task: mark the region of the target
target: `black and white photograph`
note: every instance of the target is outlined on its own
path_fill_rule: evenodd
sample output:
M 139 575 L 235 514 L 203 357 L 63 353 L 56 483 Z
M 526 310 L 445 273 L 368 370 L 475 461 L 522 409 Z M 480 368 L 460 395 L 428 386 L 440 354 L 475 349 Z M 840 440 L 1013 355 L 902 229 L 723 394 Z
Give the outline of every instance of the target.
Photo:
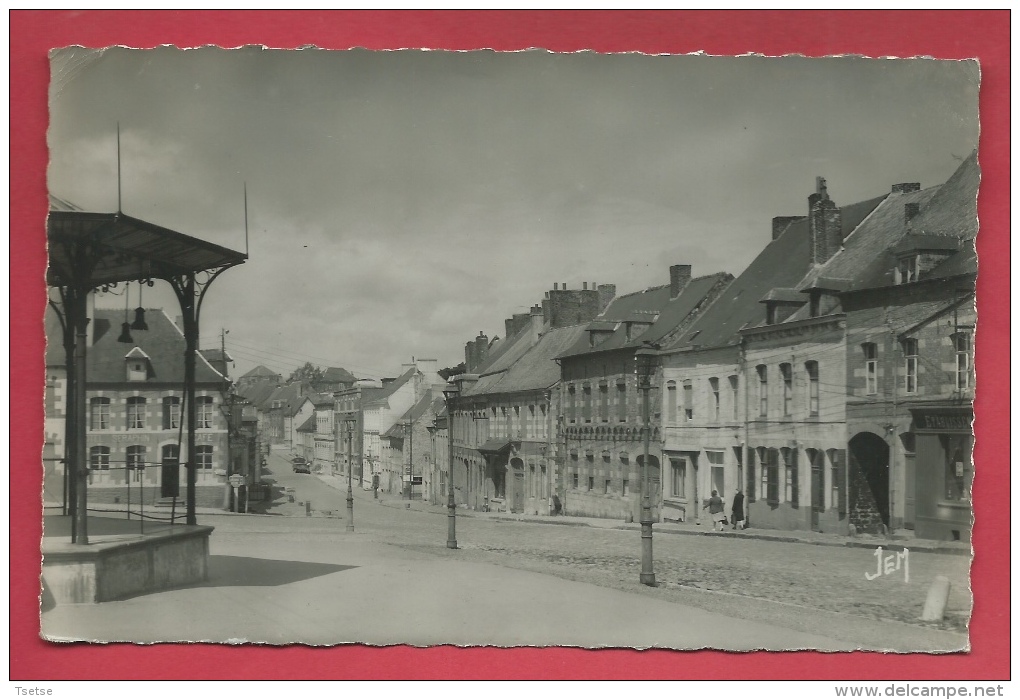
M 976 308 L 981 68 L 977 60 L 636 53 L 176 47 L 64 46 L 50 51 L 45 420 L 40 636 L 52 642 L 603 648 L 688 650 L 949 653 L 971 650 L 972 486 L 987 466 L 974 460 L 975 351 L 981 347 Z

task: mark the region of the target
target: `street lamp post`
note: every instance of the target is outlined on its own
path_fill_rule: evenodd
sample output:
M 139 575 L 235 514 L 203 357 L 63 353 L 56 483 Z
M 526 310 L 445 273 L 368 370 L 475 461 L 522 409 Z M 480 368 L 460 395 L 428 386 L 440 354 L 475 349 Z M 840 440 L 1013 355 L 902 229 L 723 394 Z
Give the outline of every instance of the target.
M 454 490 L 453 422 L 455 401 L 458 395 L 458 389 L 455 384 L 449 384 L 443 392 L 446 400 L 447 413 L 448 445 L 448 467 L 449 471 L 447 487 L 448 529 L 447 548 L 454 549 L 458 548 L 456 536 L 456 508 Z
M 643 427 L 644 439 L 641 481 L 641 513 L 640 517 L 642 552 L 640 583 L 650 586 L 656 586 L 653 564 L 652 531 L 652 511 L 648 477 L 651 428 L 650 417 L 650 380 L 655 368 L 656 358 L 656 348 L 647 341 L 635 354 L 635 363 L 639 386 L 643 393 Z
M 353 459 L 353 440 L 354 420 L 347 419 L 345 421 L 347 428 L 347 496 L 346 500 L 347 506 L 347 519 L 346 532 L 354 532 L 353 514 L 354 504 L 352 485 Z

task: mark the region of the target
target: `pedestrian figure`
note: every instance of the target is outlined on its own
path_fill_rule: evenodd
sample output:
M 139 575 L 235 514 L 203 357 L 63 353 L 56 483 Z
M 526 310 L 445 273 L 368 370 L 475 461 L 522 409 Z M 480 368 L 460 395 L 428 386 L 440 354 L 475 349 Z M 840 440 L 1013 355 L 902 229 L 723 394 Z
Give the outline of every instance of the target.
M 745 525 L 744 508 L 744 496 L 741 490 L 738 489 L 735 494 L 731 509 L 732 520 L 734 529 L 744 529 Z
M 703 508 L 707 508 L 712 519 L 713 523 L 713 530 L 717 530 L 721 531 L 724 529 L 723 524 L 725 517 L 725 510 L 723 500 L 718 494 L 718 491 L 713 490 L 711 497 Z

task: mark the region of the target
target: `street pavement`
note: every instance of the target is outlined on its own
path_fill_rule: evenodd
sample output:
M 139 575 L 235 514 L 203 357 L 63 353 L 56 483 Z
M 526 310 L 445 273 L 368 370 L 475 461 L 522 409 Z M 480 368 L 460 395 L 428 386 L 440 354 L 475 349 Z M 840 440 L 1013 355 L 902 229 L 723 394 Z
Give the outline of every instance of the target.
M 269 464 L 279 490 L 267 516 L 202 513 L 199 522 L 216 526 L 210 542 L 210 577 L 206 584 L 96 605 L 48 606 L 44 603 L 42 631 L 49 638 L 106 641 L 240 641 L 319 644 L 338 643 L 659 647 L 685 649 L 872 649 L 906 651 L 945 651 L 967 648 L 966 621 L 969 616 L 968 557 L 915 548 L 911 553 L 910 582 L 889 575 L 869 580 L 864 573 L 875 570 L 874 548 L 847 547 L 833 540 L 817 543 L 724 536 L 682 536 L 698 532 L 695 527 L 656 525 L 655 560 L 657 588 L 638 584 L 640 539 L 633 525 L 594 519 L 547 519 L 458 511 L 458 550 L 446 549 L 446 509 L 383 494 L 377 499 L 355 487 L 355 533 L 345 532 L 346 481 L 326 476 L 292 474 L 281 455 L 273 454 Z M 954 583 L 946 622 L 922 625 L 918 619 L 927 587 L 937 574 L 948 575 Z

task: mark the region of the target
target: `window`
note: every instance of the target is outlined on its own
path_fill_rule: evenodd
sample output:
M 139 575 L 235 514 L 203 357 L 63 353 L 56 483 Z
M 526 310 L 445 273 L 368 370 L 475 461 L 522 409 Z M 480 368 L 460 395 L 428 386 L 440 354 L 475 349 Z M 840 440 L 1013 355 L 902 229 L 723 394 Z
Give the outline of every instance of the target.
M 592 419 L 592 395 L 591 386 L 586 384 L 582 387 L 582 391 L 583 405 L 582 403 L 583 418 L 585 423 L 591 423 Z
M 685 419 L 689 421 L 693 419 L 694 415 L 693 400 L 693 388 L 690 381 L 686 381 L 683 386 L 684 414 Z
M 759 416 L 763 417 L 767 416 L 768 397 L 767 388 L 767 367 L 764 365 L 758 365 L 756 368 L 758 379 Z
M 971 497 L 971 481 L 973 476 L 971 461 L 971 437 L 966 435 L 939 435 L 946 456 L 945 479 L 945 500 L 952 501 L 969 501 Z
M 127 398 L 127 429 L 141 429 L 145 427 L 145 405 L 146 401 L 145 397 L 138 397 L 136 396 Z
M 542 437 L 547 437 L 548 433 L 547 407 L 544 403 L 540 407 L 540 419 L 541 423 L 540 432 Z
M 788 363 L 784 363 L 780 365 L 780 370 L 783 382 L 783 415 L 789 417 L 792 409 L 793 383 L 792 366 Z
M 725 485 L 725 469 L 724 465 L 725 457 L 725 453 L 721 451 L 706 451 L 706 456 L 709 463 L 709 468 L 710 488 L 717 491 L 723 498 L 727 492 Z
M 599 401 L 600 405 L 599 410 L 599 415 L 602 422 L 609 422 L 609 403 L 608 399 L 609 393 L 607 384 L 603 382 L 599 386 Z
M 629 485 L 629 479 L 622 479 L 622 496 L 627 496 L 630 494 Z
M 877 345 L 873 343 L 866 343 L 862 345 L 865 359 L 866 394 L 871 395 L 877 394 Z
M 594 489 L 594 477 L 589 475 L 588 480 L 588 491 L 593 491 Z
M 905 393 L 910 394 L 915 394 L 917 390 L 918 350 L 918 341 L 915 339 L 905 339 L 903 342 L 903 349 L 905 361 L 904 365 Z
M 135 481 L 141 481 L 142 477 L 142 471 L 144 468 L 144 461 L 146 450 L 145 445 L 131 445 L 126 448 L 126 466 L 131 479 Z
M 845 516 L 847 511 L 845 480 L 846 480 L 845 465 L 846 461 L 845 450 L 841 450 L 829 449 L 827 453 L 831 467 L 831 501 L 832 507 L 836 509 L 840 517 Z
M 687 462 L 686 458 L 681 457 L 676 459 L 670 459 L 670 493 L 673 497 L 682 498 L 686 498 L 686 482 Z
M 799 483 L 797 451 L 790 448 L 783 448 L 780 452 L 783 460 L 784 476 L 784 500 L 789 503 L 794 507 L 799 507 Z
M 611 490 L 611 481 L 612 480 L 606 479 L 604 485 L 604 494 L 609 494 Z
M 90 448 L 89 462 L 90 469 L 94 471 L 100 470 L 105 471 L 109 470 L 110 466 L 110 448 L 105 446 L 95 446 Z
M 547 468 L 544 464 L 540 467 L 541 473 L 540 496 L 544 498 L 548 497 L 547 488 L 548 483 L 547 478 Z
M 180 427 L 180 398 L 172 395 L 171 397 L 164 397 L 162 401 L 162 426 L 164 430 L 169 429 L 175 429 Z
M 90 400 L 90 430 L 102 430 L 109 429 L 110 425 L 110 399 L 106 397 L 95 397 Z
M 676 384 L 673 380 L 667 383 L 666 402 L 666 420 L 670 423 L 675 423 L 677 418 L 677 397 Z
M 574 471 L 572 475 L 572 486 L 575 490 L 579 488 L 579 477 L 578 472 Z
M 210 396 L 200 396 L 196 398 L 197 424 L 197 428 L 213 428 L 213 398 Z
M 529 465 L 529 497 L 536 497 L 536 471 L 534 465 Z
M 901 283 L 907 283 L 919 280 L 919 265 L 920 255 L 914 255 L 909 257 L 901 259 L 898 267 Z
M 739 405 L 738 394 L 739 380 L 737 375 L 730 375 L 728 379 L 730 386 L 731 410 L 732 419 L 736 422 L 739 418 L 738 409 Z
M 720 395 L 719 378 L 713 377 L 709 379 L 710 388 L 712 393 L 712 420 L 718 422 L 720 418 Z
M 809 382 L 808 399 L 808 411 L 811 416 L 819 416 L 819 378 L 818 363 L 814 361 L 805 362 L 805 369 L 807 373 Z
M 567 398 L 567 409 L 569 421 L 571 423 L 576 423 L 576 391 L 575 387 L 571 385 L 567 390 L 568 395 Z
M 970 376 L 971 362 L 971 337 L 969 333 L 954 333 L 953 339 L 956 356 L 956 388 L 959 390 L 969 389 L 971 384 Z
M 627 416 L 627 390 L 625 380 L 620 380 L 617 384 L 617 392 L 618 416 L 619 422 L 626 422 Z
M 213 463 L 213 445 L 198 445 L 196 448 L 195 463 L 197 469 L 206 470 L 211 470 Z

